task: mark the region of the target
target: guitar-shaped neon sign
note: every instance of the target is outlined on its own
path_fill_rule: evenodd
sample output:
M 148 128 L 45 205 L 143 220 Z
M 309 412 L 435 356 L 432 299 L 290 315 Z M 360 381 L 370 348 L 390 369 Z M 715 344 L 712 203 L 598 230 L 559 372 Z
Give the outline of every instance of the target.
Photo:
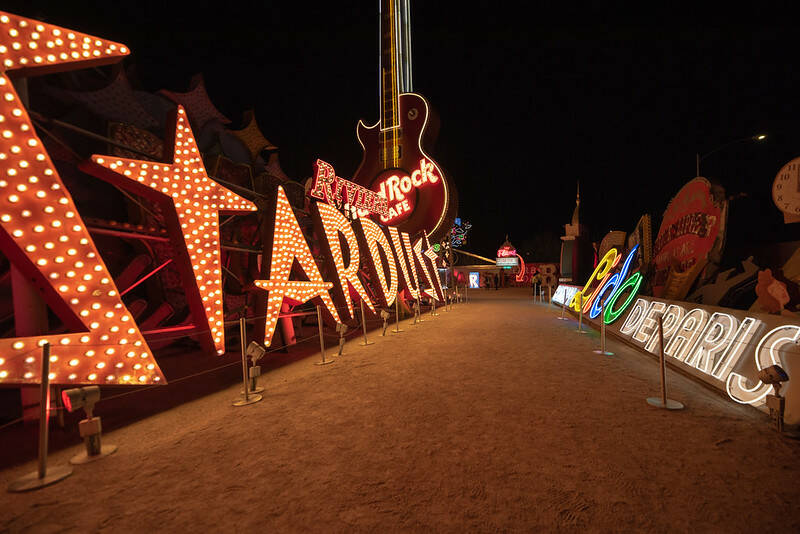
M 381 90 L 381 116 L 379 121 L 370 127 L 360 120 L 357 127 L 357 136 L 364 152 L 362 161 L 353 178 L 355 182 L 371 189 L 387 199 L 389 214 L 375 218 L 383 224 L 397 226 L 400 230 L 414 235 L 425 230 L 433 240 L 438 240 L 452 228 L 457 209 L 456 190 L 441 168 L 422 148 L 423 140 L 427 133 L 431 115 L 430 106 L 424 97 L 411 91 L 409 11 L 408 0 L 381 0 L 381 52 L 380 56 Z

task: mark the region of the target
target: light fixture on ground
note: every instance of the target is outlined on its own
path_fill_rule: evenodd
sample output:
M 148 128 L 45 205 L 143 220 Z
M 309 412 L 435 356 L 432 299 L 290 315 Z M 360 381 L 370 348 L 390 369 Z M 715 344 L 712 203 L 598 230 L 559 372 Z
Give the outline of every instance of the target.
M 99 401 L 101 393 L 99 386 L 87 386 L 79 388 L 74 388 L 62 391 L 62 399 L 65 409 L 70 412 L 83 408 L 87 417 L 79 422 L 79 432 L 84 441 L 86 450 L 70 459 L 71 464 L 81 464 L 90 462 L 112 454 L 117 450 L 117 445 L 101 445 L 101 418 L 93 416 L 94 405 Z
M 243 397 L 234 401 L 232 406 L 241 407 L 256 403 L 262 400 L 262 396 L 256 393 L 250 394 L 250 375 L 247 363 L 248 352 L 253 352 L 246 345 L 247 335 L 246 330 L 245 307 L 239 320 L 240 334 L 240 340 L 242 367 L 242 376 L 243 390 L 240 391 Z
M 249 369 L 249 377 L 250 393 L 260 393 L 264 391 L 264 388 L 257 385 L 257 380 L 261 373 L 261 367 L 257 363 L 266 353 L 266 349 L 253 340 L 248 346 L 245 353 L 251 359 L 251 365 Z
M 382 309 L 380 313 L 380 317 L 382 318 L 383 322 L 383 327 L 381 336 L 385 336 L 388 325 L 388 320 L 390 316 L 390 314 L 387 310 L 383 309 Z
M 769 409 L 770 417 L 773 427 L 777 432 L 782 433 L 784 429 L 785 398 L 780 396 L 780 390 L 783 382 L 789 381 L 789 376 L 780 365 L 771 365 L 759 371 L 758 377 L 761 382 L 773 386 L 773 394 L 766 395 L 766 404 Z
M 345 341 L 345 335 L 349 327 L 345 324 L 338 321 L 336 325 L 336 330 L 339 334 L 338 355 L 341 357 Z

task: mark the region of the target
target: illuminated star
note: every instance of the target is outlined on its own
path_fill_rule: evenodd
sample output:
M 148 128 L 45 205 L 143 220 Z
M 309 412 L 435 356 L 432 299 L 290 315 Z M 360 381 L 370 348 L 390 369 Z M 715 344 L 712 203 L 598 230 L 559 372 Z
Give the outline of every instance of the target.
M 255 205 L 209 178 L 183 108 L 178 105 L 173 157 L 171 164 L 95 155 L 91 157 L 95 163 L 110 170 L 123 179 L 113 181 L 124 187 L 136 182 L 171 198 L 195 278 L 201 304 L 194 306 L 195 315 L 204 318 L 210 329 L 215 348 L 219 354 L 224 353 L 225 343 L 224 337 L 222 284 L 220 260 L 219 221 L 219 212 L 252 212 L 257 210 Z
M 84 68 L 116 62 L 129 53 L 125 46 L 67 29 L 0 11 L 0 219 L 2 252 L 39 288 L 50 307 L 58 314 L 69 333 L 0 339 L 0 383 L 37 383 L 41 381 L 41 345 L 50 343 L 50 381 L 61 384 L 147 384 L 163 382 L 163 376 L 139 330 L 126 309 L 112 278 L 102 260 L 78 211 L 34 129 L 24 105 L 5 72 L 13 70 L 19 75 L 29 76 Z
M 300 303 L 306 302 L 314 298 L 319 298 L 336 321 L 340 323 L 340 318 L 330 295 L 329 290 L 333 287 L 332 283 L 324 281 L 310 250 L 283 188 L 279 186 L 277 190 L 276 208 L 272 241 L 269 279 L 253 281 L 255 285 L 268 291 L 268 297 L 264 341 L 266 346 L 270 346 L 284 298 Z M 309 281 L 301 281 L 289 280 L 295 258 Z

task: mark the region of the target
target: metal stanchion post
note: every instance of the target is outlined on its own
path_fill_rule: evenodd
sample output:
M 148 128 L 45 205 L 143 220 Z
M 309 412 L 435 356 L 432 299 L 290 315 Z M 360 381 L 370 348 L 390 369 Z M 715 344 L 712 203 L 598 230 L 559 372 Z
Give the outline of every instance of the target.
M 242 315 L 239 320 L 240 332 L 240 339 L 243 377 L 243 398 L 233 402 L 233 405 L 238 407 L 253 404 L 262 400 L 262 396 L 259 394 L 251 394 L 249 390 L 249 377 L 246 352 L 246 321 L 244 315 Z
M 552 305 L 552 287 L 550 286 L 548 286 L 548 307 L 551 307 Z
M 578 333 L 584 334 L 588 332 L 582 329 L 583 309 L 583 296 L 584 295 L 580 294 L 581 295 L 578 300 L 579 300 L 579 307 L 580 305 L 579 314 L 579 318 Z
M 649 405 L 670 410 L 679 410 L 685 408 L 681 402 L 667 398 L 665 354 L 664 349 L 663 322 L 663 316 L 658 318 L 660 349 L 660 369 L 661 391 L 661 396 L 646 398 Z
M 362 299 L 360 302 L 360 306 L 362 325 L 362 331 L 364 339 L 363 343 L 360 343 L 361 346 L 365 346 L 370 345 L 375 343 L 368 341 L 366 331 L 366 324 L 364 308 L 364 302 Z
M 315 365 L 325 365 L 333 363 L 335 361 L 325 359 L 325 350 L 323 329 L 322 322 L 321 313 L 321 309 L 318 304 L 316 307 L 318 322 L 318 327 L 320 343 L 321 357 L 321 362 L 315 362 Z
M 565 302 L 564 302 L 561 303 L 561 313 L 559 318 L 557 319 L 562 320 L 568 320 L 568 318 L 564 316 L 564 314 L 566 306 Z
M 399 303 L 400 297 L 398 293 L 395 300 L 396 315 L 396 319 L 395 328 L 392 332 L 393 333 L 399 333 L 405 331 L 401 329 L 399 327 Z
M 417 305 L 416 314 L 416 318 L 415 323 L 419 323 L 424 322 L 422 318 L 421 309 L 421 301 L 420 297 L 422 289 L 418 289 L 417 292 L 417 297 L 416 301 Z
M 606 350 L 606 334 L 605 313 L 604 313 L 606 302 L 604 299 L 601 304 L 601 312 L 600 316 L 601 326 L 601 346 L 600 350 L 592 351 L 598 354 L 606 355 L 607 356 L 614 355 L 614 353 Z
M 48 421 L 49 417 L 50 391 L 49 375 L 50 353 L 50 344 L 46 342 L 42 345 L 41 381 L 40 400 L 38 458 L 38 467 L 36 471 L 27 474 L 11 483 L 7 490 L 11 492 L 22 492 L 41 488 L 59 481 L 72 474 L 72 468 L 68 466 L 59 466 L 47 472 L 47 458 L 49 435 Z

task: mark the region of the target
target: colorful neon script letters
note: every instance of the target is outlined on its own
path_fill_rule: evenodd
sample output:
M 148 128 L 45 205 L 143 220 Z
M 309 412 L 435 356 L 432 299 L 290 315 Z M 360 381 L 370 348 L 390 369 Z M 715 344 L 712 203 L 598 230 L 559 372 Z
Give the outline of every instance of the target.
M 611 271 L 619 262 L 621 257 L 614 248 L 610 249 L 599 263 L 582 290 L 576 292 L 570 302 L 570 307 L 579 312 L 583 306 L 583 313 L 588 313 L 589 317 L 593 319 L 598 317 L 605 307 L 603 319 L 606 324 L 612 323 L 618 319 L 633 300 L 642 282 L 642 274 L 637 272 L 626 278 L 631 264 L 636 255 L 639 245 L 635 245 L 628 254 L 620 271 L 612 275 Z M 587 295 L 594 280 L 599 282 L 593 292 L 588 297 Z M 617 303 L 625 292 L 627 296 L 622 303 Z

